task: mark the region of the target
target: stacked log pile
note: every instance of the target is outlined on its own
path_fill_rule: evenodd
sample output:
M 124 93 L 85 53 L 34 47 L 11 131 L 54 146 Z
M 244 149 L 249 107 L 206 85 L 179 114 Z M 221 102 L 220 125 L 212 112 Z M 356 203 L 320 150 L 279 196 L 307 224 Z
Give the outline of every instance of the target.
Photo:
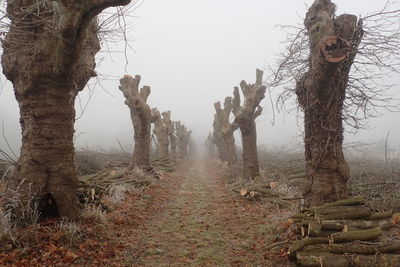
M 278 205 L 285 208 L 289 207 L 293 204 L 285 197 L 285 195 L 274 190 L 275 186 L 275 183 L 270 183 L 270 185 L 258 184 L 251 184 L 232 189 L 236 193 L 245 198 L 252 200 L 264 200 Z
M 127 185 L 135 187 L 144 187 L 150 185 L 153 181 L 150 177 L 140 174 L 131 173 L 127 173 L 125 168 L 115 168 L 111 170 L 105 170 L 92 175 L 83 176 L 79 178 L 79 187 L 77 192 L 79 200 L 82 206 L 86 204 L 100 206 L 107 209 L 101 201 L 103 196 L 107 195 L 111 187 L 123 185 Z
M 295 260 L 302 266 L 320 266 L 345 267 L 356 266 L 363 267 L 400 266 L 400 237 L 393 234 L 393 230 L 399 222 L 399 214 L 395 214 L 391 211 L 378 212 L 374 212 L 369 208 L 365 206 L 362 198 L 352 198 L 338 201 L 309 209 L 290 218 L 290 222 L 297 223 L 301 231 L 302 239 L 295 242 L 290 246 L 288 254 L 291 259 Z

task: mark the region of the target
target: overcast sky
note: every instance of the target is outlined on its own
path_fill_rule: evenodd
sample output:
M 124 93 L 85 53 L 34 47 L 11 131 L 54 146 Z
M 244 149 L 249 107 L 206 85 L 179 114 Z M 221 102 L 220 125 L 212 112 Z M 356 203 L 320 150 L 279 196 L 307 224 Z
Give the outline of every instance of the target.
M 128 65 L 125 70 L 124 44 L 121 40 L 118 46 L 110 44 L 111 54 L 107 53 L 105 43 L 99 57 L 105 57 L 97 70 L 102 78 L 102 89 L 98 85 L 82 117 L 80 104 L 85 107 L 88 98 L 89 90 L 83 91 L 77 104 L 77 115 L 76 130 L 79 135 L 76 139 L 76 147 L 100 147 L 105 149 L 118 146 L 117 139 L 126 144 L 133 144 L 133 131 L 128 108 L 124 103 L 123 95 L 118 89 L 118 79 L 126 73 L 142 76 L 142 85 L 150 85 L 152 91 L 148 101 L 151 107 L 157 107 L 160 111 L 171 110 L 174 120 L 180 120 L 192 129 L 198 142 L 202 142 L 211 129 L 214 111 L 213 103 L 231 95 L 234 87 L 243 79 L 251 83 L 255 81 L 255 70 L 273 63 L 277 52 L 283 48 L 284 33 L 275 26 L 281 24 L 290 25 L 301 23 L 306 10 L 306 5 L 313 1 L 289 0 L 274 1 L 258 0 L 145 0 L 127 19 L 128 24 L 132 26 L 127 34 L 129 44 L 134 50 L 128 49 L 127 53 Z M 296 122 L 295 113 L 277 115 L 275 125 L 271 124 L 273 118 L 270 101 L 266 99 L 262 104 L 264 111 L 262 116 L 257 119 L 259 144 L 276 145 L 301 142 L 301 121 Z M 0 75 L 2 85 L 0 95 L 0 120 L 4 121 L 5 133 L 11 144 L 18 152 L 20 135 L 17 104 L 14 98 L 12 88 L 3 75 Z M 373 142 L 383 139 L 390 130 L 392 144 L 397 147 L 400 143 L 399 114 L 384 114 L 381 118 L 370 120 L 369 130 L 362 130 L 355 135 L 346 135 L 346 141 L 364 141 Z M 386 0 L 367 1 L 363 0 L 336 0 L 338 13 L 350 13 L 362 15 L 378 10 L 385 4 Z M 0 135 L 0 147 L 5 148 L 4 138 Z M 397 87 L 394 93 L 400 97 Z

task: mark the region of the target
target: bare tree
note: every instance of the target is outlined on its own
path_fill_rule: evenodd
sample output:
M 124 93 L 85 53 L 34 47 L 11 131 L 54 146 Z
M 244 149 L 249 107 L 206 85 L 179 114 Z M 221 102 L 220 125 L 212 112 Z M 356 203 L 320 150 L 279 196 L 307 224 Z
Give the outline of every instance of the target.
M 389 104 L 390 99 L 385 92 L 391 88 L 390 84 L 385 85 L 380 82 L 386 73 L 398 72 L 400 54 L 398 48 L 400 44 L 399 18 L 400 10 L 391 10 L 389 1 L 384 9 L 359 20 L 356 16 L 347 14 L 335 16 L 336 6 L 329 0 L 316 0 L 307 12 L 303 27 L 297 27 L 295 34 L 289 36 L 290 41 L 286 51 L 282 55 L 270 84 L 271 87 L 283 87 L 283 92 L 279 97 L 279 103 L 285 103 L 294 93 L 297 97 L 297 101 L 304 112 L 305 150 L 307 180 L 304 189 L 305 202 L 307 206 L 320 204 L 347 197 L 349 193 L 347 183 L 350 174 L 348 166 L 342 152 L 343 140 L 343 121 L 356 129 L 362 127 L 361 120 L 377 114 L 377 108 L 383 107 L 392 111 L 397 106 Z
M 226 152 L 226 148 L 220 134 L 222 127 L 221 123 L 217 115 L 218 114 L 214 114 L 213 127 L 213 131 L 212 135 L 213 139 L 212 139 L 217 149 L 217 153 L 218 157 L 221 162 L 227 162 L 227 158 L 226 157 L 227 153 Z
M 187 130 L 186 126 L 179 121 L 178 121 L 176 122 L 175 123 L 176 132 L 178 147 L 178 158 L 181 159 L 187 159 L 188 155 L 188 145 L 190 140 L 191 132 L 190 130 Z
M 20 191 L 23 203 L 27 203 L 28 197 L 34 197 L 33 203 L 55 202 L 59 214 L 73 220 L 77 218 L 79 214 L 77 204 L 76 192 L 78 181 L 75 169 L 73 139 L 75 114 L 74 105 L 76 96 L 85 86 L 89 79 L 95 76 L 95 55 L 100 49 L 98 34 L 99 27 L 96 17 L 106 8 L 129 4 L 131 0 L 103 0 L 83 1 L 73 0 L 67 1 L 7 0 L 6 15 L 10 22 L 9 28 L 2 44 L 3 48 L 2 61 L 3 73 L 13 84 L 16 98 L 19 104 L 20 110 L 22 133 L 22 146 L 18 162 L 19 166 L 14 173 L 9 189 Z M 18 215 L 18 208 L 12 207 L 15 211 Z
M 238 86 L 234 88 L 233 111 L 235 118 L 234 122 L 239 128 L 241 133 L 243 150 L 243 177 L 252 179 L 259 174 L 259 167 L 257 147 L 257 136 L 255 119 L 262 113 L 262 107 L 259 105 L 262 99 L 265 97 L 266 87 L 262 84 L 263 80 L 263 71 L 257 69 L 256 74 L 256 84 L 247 84 L 245 81 L 241 81 L 240 85 L 244 98 L 243 107 L 241 103 L 239 90 Z
M 153 133 L 156 135 L 158 143 L 158 150 L 159 158 L 168 159 L 169 159 L 169 154 L 168 150 L 169 146 L 169 129 L 167 124 L 165 124 L 163 118 L 161 118 L 161 115 L 159 111 L 155 108 L 153 108 L 152 111 L 154 126 Z M 165 115 L 169 116 L 164 112 L 163 115 L 165 119 Z
M 150 152 L 151 130 L 151 125 L 153 118 L 149 105 L 146 103 L 151 91 L 149 86 L 144 86 L 139 91 L 139 86 L 141 78 L 141 75 L 136 75 L 134 79 L 131 75 L 125 75 L 120 81 L 119 89 L 122 91 L 126 99 L 125 104 L 129 107 L 134 130 L 134 150 L 132 167 L 137 167 L 145 171 L 150 172 L 153 170 L 150 164 Z
M 219 101 L 213 104 L 216 110 L 215 119 L 218 126 L 216 134 L 220 144 L 220 149 L 221 149 L 220 153 L 223 153 L 222 161 L 226 160 L 228 166 L 232 166 L 237 163 L 236 148 L 235 143 L 234 132 L 238 127 L 237 125 L 229 121 L 232 110 L 232 97 L 226 97 L 223 110 L 221 107 L 221 103 Z
M 177 144 L 176 130 L 174 124 L 171 119 L 171 111 L 167 111 L 162 113 L 163 117 L 163 121 L 167 128 L 168 128 L 168 132 L 170 143 L 170 155 L 171 159 L 173 162 L 177 162 L 178 155 Z
M 213 136 L 210 132 L 209 134 L 204 143 L 204 144 L 206 148 L 206 154 L 209 159 L 211 159 L 215 157 L 215 145 L 214 143 Z

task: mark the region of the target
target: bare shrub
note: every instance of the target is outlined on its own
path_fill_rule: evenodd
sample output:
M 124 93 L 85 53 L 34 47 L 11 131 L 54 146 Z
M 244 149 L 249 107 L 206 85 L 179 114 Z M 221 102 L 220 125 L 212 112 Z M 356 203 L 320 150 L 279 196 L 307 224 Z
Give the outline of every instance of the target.
M 36 194 L 33 190 L 31 184 L 29 184 L 24 191 L 19 185 L 15 190 L 7 188 L 3 194 L 5 196 L 0 196 L 0 199 L 3 199 L 6 203 L 4 206 L 5 214 L 13 210 L 19 212 L 11 217 L 12 223 L 17 226 L 23 227 L 26 226 L 37 225 L 40 215 L 39 207 L 39 203 L 35 197 Z M 20 185 L 26 181 L 22 179 Z

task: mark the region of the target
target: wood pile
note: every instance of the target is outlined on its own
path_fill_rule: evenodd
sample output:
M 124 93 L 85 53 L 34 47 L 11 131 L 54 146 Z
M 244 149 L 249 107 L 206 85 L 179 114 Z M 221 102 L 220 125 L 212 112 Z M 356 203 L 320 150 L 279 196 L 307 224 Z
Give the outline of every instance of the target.
M 100 206 L 107 209 L 101 201 L 102 197 L 108 194 L 111 187 L 122 185 L 127 185 L 137 187 L 144 187 L 149 185 L 154 181 L 150 177 L 146 177 L 142 175 L 135 175 L 135 173 L 129 174 L 127 173 L 125 168 L 117 168 L 110 170 L 104 170 L 92 175 L 88 175 L 80 177 L 79 180 L 78 197 L 82 206 L 86 204 Z
M 275 186 L 276 188 L 276 183 L 270 183 L 270 185 L 247 185 L 232 189 L 236 194 L 237 192 L 240 196 L 253 200 L 265 200 L 272 203 L 276 204 L 282 207 L 289 207 L 291 206 L 291 202 L 287 200 L 286 200 L 284 195 L 276 191 L 274 191 Z
M 295 215 L 290 218 L 289 222 L 297 224 L 301 230 L 302 235 L 302 239 L 294 242 L 290 247 L 288 254 L 291 259 L 296 260 L 300 266 L 320 266 L 345 267 L 356 266 L 363 267 L 400 266 L 400 237 L 395 238 L 392 231 L 400 221 L 400 215 L 390 211 L 378 212 L 374 212 L 369 208 L 365 206 L 362 198 L 357 197 L 355 198 L 342 200 L 315 207 L 301 213 Z

